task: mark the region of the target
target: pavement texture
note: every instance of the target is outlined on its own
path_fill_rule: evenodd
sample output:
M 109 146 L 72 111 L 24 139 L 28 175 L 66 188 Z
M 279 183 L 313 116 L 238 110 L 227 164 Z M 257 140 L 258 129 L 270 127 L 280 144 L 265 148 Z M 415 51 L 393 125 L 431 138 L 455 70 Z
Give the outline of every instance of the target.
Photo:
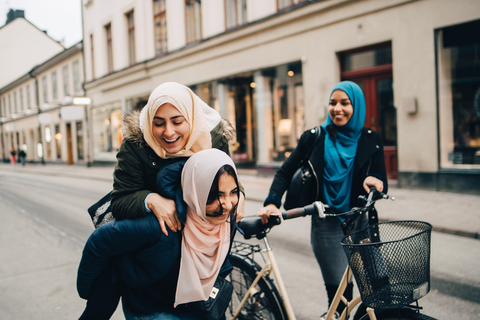
M 385 200 L 377 202 L 376 206 L 381 221 L 406 220 L 420 220 L 428 222 L 433 225 L 434 231 L 447 233 L 476 239 L 480 239 L 480 196 L 446 192 L 432 191 L 417 189 L 410 189 L 396 188 L 394 180 L 389 185 L 389 194 L 395 201 Z M 13 170 L 28 173 L 42 174 L 50 176 L 55 175 L 68 176 L 93 180 L 112 181 L 113 165 L 87 167 L 78 165 L 54 164 L 32 164 L 28 163 L 24 166 L 1 163 L 0 170 Z M 245 189 L 247 201 L 257 201 L 259 210 L 268 193 L 273 176 L 259 176 L 255 170 L 245 169 L 239 169 L 239 179 Z M 256 212 L 245 212 L 246 216 L 258 214 Z

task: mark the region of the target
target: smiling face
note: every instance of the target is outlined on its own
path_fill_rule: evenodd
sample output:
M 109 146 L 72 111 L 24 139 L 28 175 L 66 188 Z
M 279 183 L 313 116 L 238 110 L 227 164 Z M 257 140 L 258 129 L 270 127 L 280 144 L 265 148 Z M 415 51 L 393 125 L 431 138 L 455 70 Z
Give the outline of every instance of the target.
M 206 207 L 206 217 L 207 221 L 214 225 L 220 225 L 226 222 L 230 215 L 235 212 L 239 197 L 239 189 L 235 179 L 229 172 L 225 172 L 218 177 L 218 192 L 213 186 L 209 196 Z
M 335 90 L 332 94 L 330 98 L 329 109 L 329 115 L 335 125 L 339 126 L 343 126 L 348 123 L 353 114 L 353 107 L 350 99 L 344 91 L 340 90 Z
M 160 106 L 155 114 L 152 125 L 152 133 L 156 140 L 167 153 L 176 153 L 182 150 L 187 143 L 190 133 L 190 126 L 184 117 L 176 107 L 169 103 L 166 103 Z

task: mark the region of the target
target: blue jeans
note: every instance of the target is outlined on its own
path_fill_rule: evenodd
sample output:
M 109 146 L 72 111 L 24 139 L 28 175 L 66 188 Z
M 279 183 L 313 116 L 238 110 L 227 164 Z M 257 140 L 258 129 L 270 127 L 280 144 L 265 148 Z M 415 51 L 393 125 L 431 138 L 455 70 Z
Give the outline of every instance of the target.
M 318 263 L 320 266 L 325 285 L 333 285 L 338 286 L 342 278 L 348 263 L 346 255 L 341 245 L 341 241 L 344 236 L 341 227 L 341 223 L 339 219 L 335 218 L 320 219 L 318 216 L 312 215 L 311 238 L 311 242 L 312 248 Z M 355 221 L 355 231 L 359 230 L 367 224 L 367 217 L 363 216 Z
M 177 309 L 173 312 L 160 312 L 145 316 L 138 316 L 134 314 L 134 313 L 124 306 L 123 305 L 123 309 L 124 315 L 126 320 L 201 320 L 186 310 L 184 309 Z

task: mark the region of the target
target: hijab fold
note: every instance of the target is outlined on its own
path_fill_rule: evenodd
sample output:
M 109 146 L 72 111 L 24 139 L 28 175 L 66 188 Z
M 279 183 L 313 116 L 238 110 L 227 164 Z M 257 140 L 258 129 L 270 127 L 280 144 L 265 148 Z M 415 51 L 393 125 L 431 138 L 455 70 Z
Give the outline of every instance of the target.
M 333 89 L 330 96 L 337 90 L 342 90 L 347 94 L 351 102 L 353 109 L 353 114 L 349 121 L 343 126 L 336 126 L 329 115 L 321 126 L 325 129 L 326 134 L 325 138 L 324 161 L 325 165 L 323 175 L 324 180 L 323 191 L 324 198 L 327 203 L 336 207 L 343 212 L 350 210 L 350 198 L 354 164 L 358 142 L 359 141 L 365 120 L 366 108 L 364 96 L 362 90 L 356 83 L 349 81 L 344 81 L 337 84 Z M 330 133 L 330 126 L 334 126 L 335 134 Z
M 140 127 L 143 133 L 143 136 L 146 142 L 160 158 L 188 157 L 198 151 L 211 148 L 211 136 L 204 112 L 205 103 L 189 88 L 176 82 L 167 82 L 160 85 L 152 92 L 146 105 L 143 109 L 140 116 Z M 183 115 L 190 126 L 190 134 L 184 148 L 180 151 L 173 154 L 168 152 L 161 146 L 153 135 L 152 126 L 154 117 L 158 109 L 165 103 L 171 103 Z
M 225 165 L 230 165 L 235 171 L 235 165 L 227 154 L 217 149 L 208 149 L 195 154 L 188 159 L 183 169 L 181 178 L 184 200 L 187 205 L 187 217 L 183 234 L 181 249 L 181 262 L 174 307 L 180 304 L 208 299 L 221 267 L 227 255 L 230 244 L 230 227 L 227 222 L 220 225 L 212 225 L 206 218 L 206 204 L 211 187 L 218 170 Z

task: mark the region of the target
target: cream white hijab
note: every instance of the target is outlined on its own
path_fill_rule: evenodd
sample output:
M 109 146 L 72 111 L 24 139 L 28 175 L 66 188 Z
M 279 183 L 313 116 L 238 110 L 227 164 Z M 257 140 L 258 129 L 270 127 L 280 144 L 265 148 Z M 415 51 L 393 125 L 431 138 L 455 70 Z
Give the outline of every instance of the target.
M 143 136 L 148 145 L 153 149 L 156 154 L 162 158 L 187 157 L 201 150 L 207 149 L 211 148 L 211 137 L 210 132 L 203 109 L 206 104 L 192 91 L 187 87 L 178 83 L 172 82 L 167 82 L 158 86 L 151 94 L 147 104 L 143 109 L 140 116 L 140 127 L 143 133 Z M 153 119 L 159 107 L 166 103 L 170 103 L 176 107 L 190 125 L 190 136 L 183 150 L 173 154 L 166 152 L 154 137 L 152 129 Z
M 207 149 L 195 154 L 188 159 L 183 168 L 181 180 L 184 199 L 187 205 L 187 217 L 183 235 L 181 251 L 181 262 L 176 294 L 175 307 L 180 304 L 208 299 L 221 267 L 227 255 L 230 243 L 230 224 L 226 223 L 216 226 L 208 222 L 206 218 L 206 205 L 209 192 L 215 176 L 220 168 L 225 165 L 229 165 L 236 170 L 233 162 L 227 154 L 217 149 Z

